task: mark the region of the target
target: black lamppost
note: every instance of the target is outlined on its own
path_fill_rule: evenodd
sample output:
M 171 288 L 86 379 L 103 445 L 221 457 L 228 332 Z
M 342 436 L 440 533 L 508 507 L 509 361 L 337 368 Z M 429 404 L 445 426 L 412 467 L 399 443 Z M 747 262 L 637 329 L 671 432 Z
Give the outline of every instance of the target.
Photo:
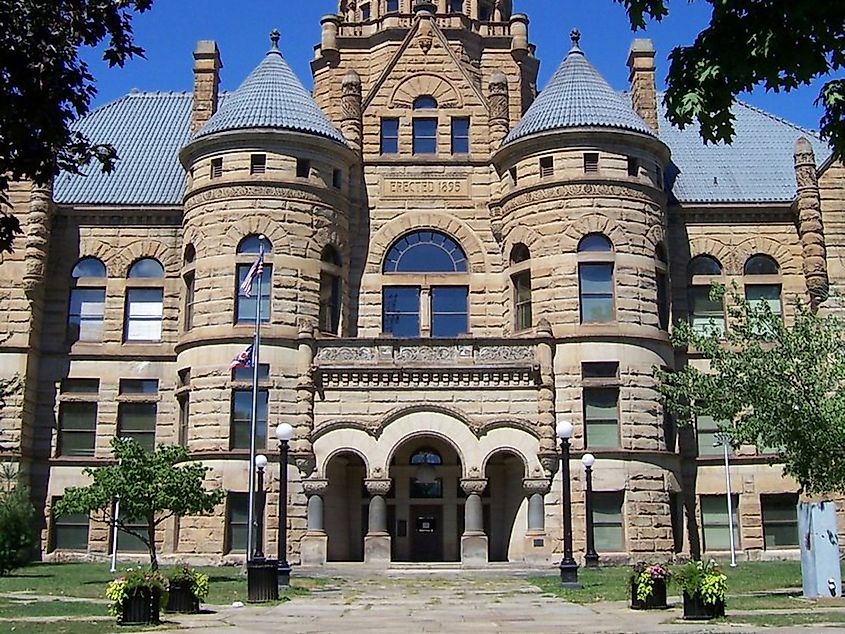
M 573 433 L 573 425 L 567 421 L 560 421 L 556 427 L 556 433 L 561 442 L 562 505 L 563 519 L 563 556 L 559 565 L 560 571 L 561 587 L 568 588 L 580 588 L 581 586 L 578 582 L 578 566 L 573 557 L 570 479 L 570 439 Z
M 256 520 L 256 532 L 255 547 L 253 555 L 253 559 L 264 559 L 265 557 L 263 550 L 264 521 L 265 505 L 264 471 L 268 461 L 267 457 L 261 454 L 256 456 L 255 460 L 255 464 L 257 471 L 257 487 L 258 509 Z
M 581 460 L 585 470 L 585 480 L 586 484 L 585 497 L 586 533 L 586 542 L 585 567 L 598 567 L 599 556 L 595 549 L 594 540 L 593 506 L 592 473 L 592 467 L 595 462 L 595 458 L 592 454 L 588 453 L 583 456 Z
M 279 442 L 280 462 L 279 520 L 278 531 L 278 586 L 289 586 L 290 580 L 291 568 L 287 560 L 287 500 L 288 482 L 287 478 L 288 458 L 288 443 L 294 436 L 294 429 L 290 424 L 282 423 L 276 427 L 276 436 Z

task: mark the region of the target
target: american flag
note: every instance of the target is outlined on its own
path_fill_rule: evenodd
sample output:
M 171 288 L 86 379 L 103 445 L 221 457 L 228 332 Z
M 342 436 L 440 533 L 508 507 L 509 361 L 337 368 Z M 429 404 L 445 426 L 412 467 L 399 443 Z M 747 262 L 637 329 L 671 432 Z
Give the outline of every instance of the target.
M 246 297 L 251 297 L 252 285 L 254 280 L 263 274 L 263 260 L 264 254 L 263 249 L 260 252 L 258 257 L 249 270 L 244 280 L 239 287 L 240 293 Z
M 231 370 L 239 368 L 243 368 L 252 367 L 253 351 L 253 344 L 251 344 L 235 357 L 229 367 Z

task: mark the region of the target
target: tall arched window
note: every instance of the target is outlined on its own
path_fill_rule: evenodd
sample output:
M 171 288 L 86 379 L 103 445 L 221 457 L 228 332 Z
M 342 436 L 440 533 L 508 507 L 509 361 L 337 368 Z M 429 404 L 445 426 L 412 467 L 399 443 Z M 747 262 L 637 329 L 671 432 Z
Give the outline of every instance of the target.
M 523 243 L 517 243 L 511 250 L 510 259 L 511 279 L 513 291 L 514 321 L 514 327 L 516 331 L 526 330 L 532 327 L 532 309 L 531 286 L 530 255 L 529 249 Z
M 743 273 L 746 300 L 754 307 L 767 303 L 773 315 L 782 316 L 782 304 L 781 300 L 782 284 L 779 265 L 775 259 L 765 254 L 757 254 L 750 257 L 745 263 Z
M 321 257 L 319 321 L 320 330 L 325 333 L 339 334 L 341 311 L 342 283 L 342 265 L 339 255 L 334 247 L 330 245 L 324 248 Z
M 159 342 L 162 338 L 164 270 L 160 262 L 152 258 L 143 258 L 136 261 L 129 269 L 126 296 L 126 302 L 124 326 L 124 340 L 128 342 Z
M 437 102 L 432 96 L 425 95 L 415 98 L 412 108 L 415 112 L 412 123 L 412 150 L 414 155 L 437 154 L 437 136 L 438 120 L 436 111 L 438 106 Z
M 424 230 L 407 234 L 398 239 L 389 249 L 383 265 L 383 272 L 391 283 L 383 287 L 383 332 L 398 337 L 430 336 L 435 337 L 456 337 L 468 333 L 468 266 L 465 252 L 451 237 L 438 231 Z
M 249 324 L 255 322 L 256 312 L 258 305 L 258 284 L 256 278 L 250 286 L 248 295 L 242 291 L 242 286 L 255 265 L 259 256 L 263 253 L 263 262 L 260 287 L 261 323 L 269 323 L 270 319 L 272 282 L 272 262 L 268 262 L 268 257 L 273 255 L 273 247 L 271 243 L 265 236 L 253 234 L 242 239 L 237 248 L 236 267 L 235 310 L 235 323 L 240 324 Z
M 702 333 L 715 332 L 721 334 L 725 331 L 725 319 L 723 301 L 711 299 L 711 286 L 713 282 L 723 282 L 723 268 L 717 259 L 709 255 L 700 255 L 693 258 L 688 265 L 688 309 L 689 321 L 695 331 Z
M 670 319 L 670 294 L 668 270 L 668 260 L 664 246 L 662 244 L 658 244 L 655 250 L 655 274 L 657 297 L 658 319 L 660 329 L 664 330 L 668 330 Z
M 613 246 L 610 240 L 602 234 L 594 233 L 584 237 L 578 245 L 578 263 L 581 323 L 601 323 L 613 321 L 615 317 L 614 298 L 614 257 Z
M 68 339 L 70 343 L 78 341 L 98 342 L 102 340 L 103 330 L 107 272 L 104 263 L 95 257 L 85 257 L 78 261 L 71 272 L 72 284 L 70 293 L 68 315 Z

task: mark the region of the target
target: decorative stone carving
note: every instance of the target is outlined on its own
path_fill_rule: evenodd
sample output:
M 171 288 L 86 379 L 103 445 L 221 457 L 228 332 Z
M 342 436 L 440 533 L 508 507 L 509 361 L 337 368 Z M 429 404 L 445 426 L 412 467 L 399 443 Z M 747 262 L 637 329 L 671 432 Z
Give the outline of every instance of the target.
M 261 186 L 247 185 L 234 185 L 214 187 L 209 189 L 199 189 L 187 193 L 184 204 L 186 213 L 201 204 L 214 201 L 242 198 L 267 198 L 290 199 L 321 204 L 321 198 L 309 191 L 291 188 L 283 185 L 275 186 L 269 183 Z
M 480 496 L 483 492 L 487 485 L 487 479 L 479 478 L 472 478 L 468 479 L 462 479 L 460 482 L 462 489 L 466 495 L 470 495 L 474 494 Z
M 549 493 L 551 484 L 549 479 L 545 478 L 527 478 L 523 480 L 523 488 L 526 494 L 529 495 L 538 494 L 545 495 Z
M 796 141 L 794 155 L 795 171 L 797 186 L 797 226 L 803 253 L 803 267 L 812 308 L 816 309 L 829 297 L 829 281 L 827 269 L 825 238 L 820 206 L 820 198 L 815 159 L 812 147 L 806 138 L 802 137 Z
M 444 346 L 414 346 L 412 347 L 400 347 L 394 357 L 397 362 L 436 362 L 453 361 L 457 355 L 457 348 Z
M 325 494 L 328 488 L 329 481 L 325 479 L 307 479 L 302 481 L 303 490 L 306 496 L 319 495 L 321 496 Z
M 512 361 L 516 362 L 525 361 L 534 361 L 534 351 L 533 346 L 479 346 L 477 357 L 479 361 L 493 361 L 497 362 L 506 361 Z
M 293 455 L 293 461 L 302 475 L 308 477 L 316 471 L 316 459 L 313 453 L 309 453 L 307 454 Z
M 52 210 L 52 186 L 43 187 L 32 186 L 29 213 L 26 219 L 27 230 L 25 246 L 25 257 L 26 267 L 22 282 L 25 292 L 31 297 L 33 292 L 43 281 L 47 266 L 47 258 Z
M 387 495 L 391 488 L 392 480 L 388 478 L 389 479 L 365 479 L 364 483 L 368 493 L 374 496 L 378 495 L 383 497 Z
M 540 453 L 538 457 L 547 477 L 551 478 L 553 473 L 556 471 L 559 461 L 559 457 L 557 453 Z
M 343 78 L 342 85 L 341 110 L 341 131 L 356 151 L 360 151 L 362 147 L 363 124 L 362 119 L 362 86 L 360 77 L 354 69 L 350 69 Z
M 548 200 L 560 200 L 589 197 L 599 197 L 618 198 L 660 205 L 660 201 L 653 196 L 647 195 L 644 190 L 621 186 L 598 183 L 576 183 L 549 187 L 542 186 L 528 191 L 520 192 L 504 200 L 502 205 L 505 213 L 533 203 L 542 202 Z M 655 190 L 655 197 L 660 193 Z
M 489 109 L 490 115 L 489 122 L 491 151 L 495 151 L 509 132 L 509 97 L 507 77 L 499 69 L 492 73 L 489 85 Z
M 420 23 L 417 38 L 417 44 L 424 54 L 428 54 L 432 47 L 433 43 L 433 31 L 431 22 L 432 16 L 431 7 L 431 3 L 425 2 L 415 4 L 415 10 L 419 11 L 420 19 Z
M 352 362 L 373 361 L 377 358 L 376 351 L 370 347 L 347 346 L 335 347 L 333 346 L 320 349 L 316 357 L 316 361 L 348 361 Z

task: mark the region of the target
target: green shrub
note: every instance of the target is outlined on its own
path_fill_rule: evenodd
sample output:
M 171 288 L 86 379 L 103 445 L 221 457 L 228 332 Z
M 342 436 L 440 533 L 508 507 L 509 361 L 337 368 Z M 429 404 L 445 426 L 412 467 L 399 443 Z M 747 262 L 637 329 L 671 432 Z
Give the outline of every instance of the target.
M 4 576 L 13 570 L 23 566 L 31 561 L 34 548 L 36 544 L 36 538 L 34 526 L 34 510 L 29 498 L 28 490 L 24 487 L 16 486 L 6 491 L 0 492 L 0 576 Z

